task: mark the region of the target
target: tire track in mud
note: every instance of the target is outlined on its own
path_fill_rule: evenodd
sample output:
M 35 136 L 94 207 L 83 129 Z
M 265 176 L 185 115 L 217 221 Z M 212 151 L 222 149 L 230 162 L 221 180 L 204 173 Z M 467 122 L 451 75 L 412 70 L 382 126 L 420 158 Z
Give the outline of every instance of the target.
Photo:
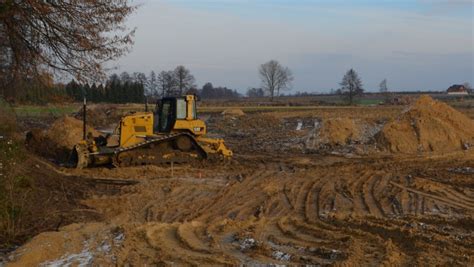
M 337 233 L 341 236 L 350 241 L 350 247 L 344 252 L 347 256 L 347 261 L 352 263 L 367 264 L 363 255 L 372 255 L 372 264 L 376 262 L 381 262 L 382 258 L 377 259 L 377 255 L 384 255 L 385 251 L 383 250 L 384 244 L 377 238 L 369 233 L 360 233 L 349 227 L 341 226 L 338 222 L 344 219 L 345 215 L 339 220 L 337 212 L 340 208 L 333 205 L 325 205 L 329 208 L 324 209 L 324 206 L 320 203 L 334 203 L 333 197 L 337 192 L 334 185 L 336 183 L 344 183 L 344 175 L 342 175 L 338 180 L 323 183 L 318 196 L 319 209 L 323 209 L 324 211 L 319 210 L 319 218 L 324 221 L 327 228 L 332 230 L 332 233 Z M 353 192 L 345 193 L 351 195 L 358 195 L 355 201 L 352 202 L 354 206 L 352 210 L 355 211 L 355 205 L 366 208 L 362 209 L 364 215 L 370 214 L 374 207 L 372 202 L 368 202 L 367 198 L 364 194 L 365 183 L 367 182 L 366 177 L 370 176 L 370 172 L 364 172 L 359 178 L 355 188 L 360 189 L 359 195 L 357 191 Z M 341 172 L 341 174 L 347 174 L 345 172 Z M 332 217 L 327 215 L 332 213 Z M 358 199 L 360 202 L 356 204 Z
M 302 185 L 296 183 L 300 189 L 298 190 L 286 190 L 285 194 L 292 191 L 297 192 L 295 210 L 297 214 L 290 220 L 285 218 L 278 221 L 277 226 L 281 233 L 280 235 L 273 236 L 273 242 L 279 240 L 279 243 L 289 244 L 309 244 L 320 249 L 311 249 L 314 251 L 319 251 L 319 260 L 314 264 L 326 264 L 351 258 L 351 262 L 363 262 L 364 258 L 353 251 L 358 250 L 350 244 L 362 242 L 360 240 L 354 241 L 354 231 L 337 226 L 332 223 L 331 213 L 336 212 L 335 200 L 337 196 L 335 189 L 335 184 L 333 176 L 327 174 L 322 177 L 315 179 L 311 182 L 307 182 Z M 386 251 L 377 249 L 384 246 L 375 238 L 368 238 L 373 242 L 378 243 L 374 246 L 364 246 L 368 248 L 358 252 L 362 255 L 366 255 L 369 253 L 382 254 Z M 293 196 L 286 196 L 290 199 Z M 341 193 L 341 197 L 345 197 Z M 364 234 L 357 236 L 364 236 Z
M 129 233 L 135 239 L 144 238 L 146 244 L 136 250 L 152 251 L 161 259 L 159 263 L 185 265 L 230 265 L 247 264 L 328 265 L 389 266 L 445 263 L 449 265 L 469 265 L 472 259 L 463 257 L 471 253 L 474 248 L 474 235 L 469 224 L 473 214 L 471 192 L 469 188 L 462 191 L 456 187 L 416 176 L 407 178 L 413 167 L 420 163 L 406 163 L 408 169 L 401 171 L 391 164 L 375 162 L 363 165 L 358 163 L 333 166 L 312 166 L 297 168 L 288 163 L 269 163 L 265 164 L 249 164 L 246 174 L 239 179 L 229 178 L 221 181 L 182 179 L 163 182 L 155 181 L 131 188 L 125 198 L 134 198 L 135 205 L 140 204 L 139 211 L 129 212 L 130 204 L 120 206 L 131 222 L 141 224 L 141 234 Z M 171 187 L 163 193 L 149 192 Z M 156 263 L 156 258 L 148 256 L 151 263 Z
M 229 262 L 224 258 L 218 256 L 216 252 L 211 254 L 210 251 L 202 247 L 198 248 L 195 246 L 204 246 L 204 243 L 195 236 L 193 228 L 187 224 L 176 224 L 153 224 L 148 226 L 145 232 L 147 241 L 151 246 L 159 251 L 163 258 L 162 259 L 168 264 L 200 264 L 229 264 Z
M 430 186 L 427 193 L 432 194 L 438 195 L 442 198 L 446 198 L 453 202 L 458 202 L 462 204 L 471 208 L 474 208 L 474 200 L 473 196 L 469 196 L 461 192 L 452 187 L 448 184 L 442 183 L 438 181 L 432 181 L 426 178 L 416 177 L 416 179 L 420 181 L 419 183 Z M 421 191 L 423 191 L 423 186 L 421 186 Z
M 359 178 L 360 179 L 354 179 L 355 183 L 356 189 L 351 192 L 357 196 L 355 200 L 354 201 L 354 210 L 357 215 L 357 213 L 370 214 L 370 208 L 367 203 L 364 196 L 363 191 L 364 184 L 364 180 Z M 367 176 L 367 172 L 366 171 L 364 174 L 359 177 L 363 177 Z M 359 192 L 361 193 L 356 193 Z
M 410 221 L 403 216 L 423 214 L 429 205 L 453 204 L 454 199 L 459 199 L 464 208 L 470 208 L 469 197 L 451 190 L 439 191 L 437 196 L 405 185 L 400 181 L 392 177 L 390 169 L 381 167 L 360 169 L 355 166 L 345 166 L 334 171 L 316 167 L 294 173 L 285 172 L 283 168 L 277 164 L 263 166 L 250 176 L 225 188 L 196 214 L 204 214 L 193 218 L 199 222 L 185 222 L 165 227 L 154 235 L 168 245 L 158 249 L 173 262 L 189 264 L 269 264 L 309 264 L 328 265 L 340 262 L 359 265 L 401 265 L 418 260 L 424 256 L 417 251 L 429 248 L 436 251 L 453 243 L 443 239 L 442 232 L 435 229 L 406 228 Z M 265 192 L 273 179 L 278 179 L 282 183 L 281 190 Z M 444 256 L 457 250 L 467 251 L 462 244 L 445 252 Z M 255 240 L 248 249 L 244 245 L 248 240 Z M 244 200 L 240 194 L 241 190 L 248 190 Z M 252 210 L 258 208 L 259 212 L 255 214 Z M 254 216 L 249 220 L 243 220 L 249 216 Z
M 452 207 L 456 207 L 468 210 L 474 210 L 474 205 L 471 205 L 462 200 L 462 198 L 457 197 L 454 199 L 452 199 L 446 196 L 440 196 L 435 194 L 424 192 L 423 191 L 412 188 L 410 188 L 394 182 L 390 182 L 390 184 L 399 188 L 424 197 L 442 203 L 446 204 Z
M 403 216 L 410 214 L 416 215 L 419 210 L 425 210 L 425 203 L 418 208 L 417 203 L 420 198 L 424 202 L 426 197 L 433 197 L 421 191 L 409 190 L 404 189 L 395 194 L 392 201 L 382 194 L 385 191 L 392 191 L 400 188 L 392 186 L 394 182 L 382 171 L 369 171 L 363 173 L 352 186 L 351 192 L 341 192 L 339 189 L 344 187 L 344 185 L 336 185 L 340 182 L 344 183 L 344 179 L 331 179 L 330 182 L 316 182 L 310 185 L 306 184 L 303 191 L 307 190 L 304 211 L 304 219 L 313 226 L 319 226 L 326 231 L 344 233 L 353 238 L 356 236 L 371 236 L 371 238 L 365 238 L 372 244 L 372 248 L 377 252 L 377 247 L 386 248 L 385 251 L 380 251 L 384 256 L 382 262 L 388 261 L 391 264 L 407 262 L 418 256 L 411 251 L 412 247 L 403 245 L 398 241 L 394 243 L 390 241 L 398 235 L 406 236 L 393 228 L 400 228 L 400 225 L 395 225 L 390 222 L 392 215 Z M 360 223 L 344 225 L 344 219 L 336 223 L 330 223 L 335 218 L 327 219 L 327 215 L 340 209 L 335 205 L 338 194 L 343 198 L 349 199 L 345 204 L 352 201 L 350 195 L 354 195 L 358 197 L 352 199 L 353 209 L 357 213 L 362 211 L 367 217 L 370 222 L 377 217 L 381 220 L 378 224 L 368 223 L 375 229 L 370 229 L 370 227 L 362 227 Z M 468 197 L 456 192 L 458 200 L 469 200 Z M 470 209 L 469 201 L 462 201 L 460 205 L 464 208 Z M 446 195 L 455 196 L 451 190 L 446 190 Z M 398 206 L 398 211 L 389 212 L 393 206 Z M 360 234 L 354 233 L 354 228 L 363 232 Z M 440 197 L 434 200 L 443 201 Z M 317 197 L 317 201 L 311 200 Z M 445 247 L 444 243 L 439 247 Z M 350 260 L 357 260 L 354 257 Z M 359 240 L 358 243 L 364 243 Z M 328 178 L 320 178 L 324 180 Z M 453 204 L 452 200 L 449 200 Z

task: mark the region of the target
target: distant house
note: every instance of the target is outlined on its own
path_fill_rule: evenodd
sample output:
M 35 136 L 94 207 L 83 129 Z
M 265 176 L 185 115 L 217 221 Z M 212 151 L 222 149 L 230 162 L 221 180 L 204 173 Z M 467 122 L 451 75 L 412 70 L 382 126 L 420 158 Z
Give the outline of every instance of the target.
M 463 85 L 453 85 L 447 89 L 447 94 L 450 95 L 468 95 L 469 93 L 468 88 L 467 88 Z

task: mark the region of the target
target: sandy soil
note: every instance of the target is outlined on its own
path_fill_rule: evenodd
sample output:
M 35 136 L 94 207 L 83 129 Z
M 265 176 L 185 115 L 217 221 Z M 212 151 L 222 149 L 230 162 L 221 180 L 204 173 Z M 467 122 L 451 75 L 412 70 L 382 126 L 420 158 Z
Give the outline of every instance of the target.
M 474 150 L 460 148 L 441 153 L 434 151 L 412 154 L 390 153 L 377 147 L 375 136 L 382 128 L 384 123 L 399 116 L 394 112 L 368 113 L 357 118 L 353 110 L 343 108 L 336 111 L 329 117 L 306 113 L 302 116 L 289 116 L 282 114 L 247 114 L 235 117 L 216 114 L 206 118 L 214 136 L 223 136 L 236 155 L 232 161 L 215 164 L 140 167 L 116 169 L 57 170 L 77 179 L 81 177 L 109 179 L 116 178 L 140 181 L 137 185 L 123 186 L 119 194 L 96 194 L 80 203 L 96 211 L 103 218 L 100 222 L 78 223 L 62 227 L 58 231 L 42 233 L 9 255 L 8 266 L 61 265 L 152 265 L 301 264 L 348 266 L 407 266 L 420 265 L 469 266 L 474 264 Z M 357 128 L 358 141 L 343 135 L 337 144 L 314 146 L 312 141 L 322 143 L 320 136 L 324 131 L 324 121 L 335 117 L 337 124 L 350 117 L 348 124 Z M 366 126 L 360 127 L 360 121 L 366 122 Z M 341 126 L 333 127 L 340 133 Z

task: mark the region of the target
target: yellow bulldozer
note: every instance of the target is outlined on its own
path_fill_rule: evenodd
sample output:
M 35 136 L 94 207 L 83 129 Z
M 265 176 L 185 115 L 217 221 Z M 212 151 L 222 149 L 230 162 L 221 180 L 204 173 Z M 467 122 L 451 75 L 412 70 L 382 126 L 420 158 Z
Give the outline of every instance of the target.
M 77 168 L 83 168 L 111 164 L 117 167 L 145 165 L 159 165 L 172 162 L 179 163 L 207 159 L 211 157 L 224 158 L 232 158 L 232 151 L 225 146 L 224 140 L 205 137 L 207 131 L 206 124 L 197 117 L 196 103 L 197 99 L 195 95 L 187 95 L 182 97 L 165 97 L 158 101 L 154 112 L 138 112 L 123 117 L 113 132 L 105 136 L 93 137 L 89 134 L 85 136 L 85 122 L 84 126 L 84 140 L 75 146 L 71 158 L 72 164 Z M 84 122 L 86 109 L 84 105 Z

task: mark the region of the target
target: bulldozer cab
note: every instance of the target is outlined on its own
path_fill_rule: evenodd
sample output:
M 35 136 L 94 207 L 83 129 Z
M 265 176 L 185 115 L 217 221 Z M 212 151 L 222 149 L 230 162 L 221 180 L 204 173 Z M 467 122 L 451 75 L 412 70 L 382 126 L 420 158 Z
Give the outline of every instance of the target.
M 170 97 L 162 98 L 157 104 L 154 115 L 154 132 L 159 133 L 167 133 L 181 131 L 187 131 L 196 135 L 200 135 L 205 133 L 205 126 L 203 122 L 197 119 L 196 106 L 196 97 L 193 95 L 187 95 L 182 97 Z

